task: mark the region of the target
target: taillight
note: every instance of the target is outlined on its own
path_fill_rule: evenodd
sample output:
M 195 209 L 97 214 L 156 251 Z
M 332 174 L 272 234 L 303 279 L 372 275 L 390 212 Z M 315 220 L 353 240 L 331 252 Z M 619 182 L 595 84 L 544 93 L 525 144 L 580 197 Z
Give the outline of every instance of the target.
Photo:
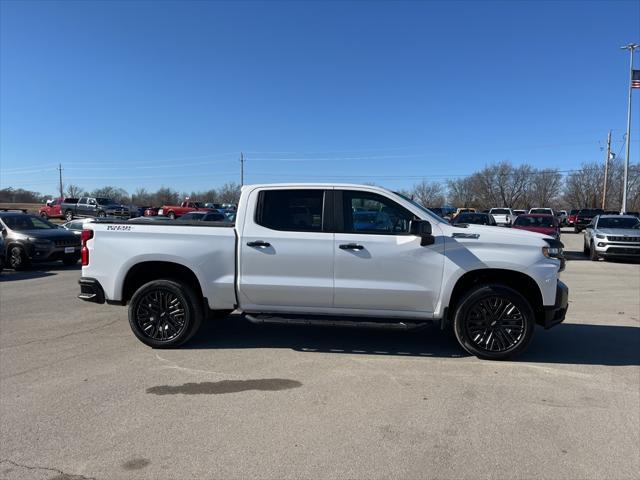
M 89 251 L 86 244 L 87 241 L 93 238 L 94 233 L 93 230 L 87 229 L 83 229 L 81 233 L 81 242 L 82 246 L 81 251 L 81 262 L 82 266 L 87 266 L 89 263 Z

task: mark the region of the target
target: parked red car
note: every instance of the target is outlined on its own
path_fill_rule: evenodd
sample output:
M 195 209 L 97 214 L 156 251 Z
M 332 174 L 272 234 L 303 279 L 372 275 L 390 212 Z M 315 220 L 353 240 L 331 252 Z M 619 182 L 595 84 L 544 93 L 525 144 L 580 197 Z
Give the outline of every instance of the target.
M 64 218 L 64 214 L 61 208 L 61 204 L 65 202 L 71 203 L 75 203 L 79 202 L 77 198 L 58 198 L 46 202 L 46 204 L 40 207 L 38 212 L 41 217 L 46 219 L 51 218 Z
M 157 216 L 159 211 L 159 208 L 153 207 L 146 207 L 144 211 L 144 216 Z
M 558 239 L 560 238 L 560 227 L 557 219 L 554 215 L 540 214 L 524 214 L 517 217 L 513 224 L 513 228 L 526 230 L 551 236 L 552 237 Z
M 165 205 L 160 208 L 157 215 L 163 215 L 167 216 L 172 219 L 177 218 L 189 212 L 196 211 L 211 211 L 215 210 L 205 207 L 203 203 L 199 202 L 185 201 L 178 205 Z
M 579 210 L 577 209 L 573 209 L 571 210 L 570 211 L 567 219 L 567 223 L 569 226 L 573 226 L 575 223 Z

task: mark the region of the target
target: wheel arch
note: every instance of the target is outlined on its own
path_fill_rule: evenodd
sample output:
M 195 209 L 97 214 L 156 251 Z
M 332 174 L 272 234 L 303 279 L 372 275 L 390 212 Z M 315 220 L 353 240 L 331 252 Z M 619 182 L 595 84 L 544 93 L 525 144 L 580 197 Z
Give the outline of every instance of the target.
M 498 284 L 512 289 L 521 294 L 530 304 L 538 321 L 544 315 L 543 298 L 541 290 L 536 281 L 530 275 L 514 270 L 493 268 L 472 270 L 462 275 L 456 282 L 449 299 L 447 310 L 448 314 L 444 320 L 447 322 L 454 316 L 457 305 L 464 295 L 472 288 L 476 286 L 490 284 Z
M 163 279 L 179 281 L 191 287 L 199 298 L 204 298 L 200 282 L 196 274 L 190 268 L 178 263 L 167 261 L 143 261 L 132 266 L 127 272 L 122 285 L 121 303 L 125 304 L 129 301 L 137 289 L 141 286 L 151 281 Z

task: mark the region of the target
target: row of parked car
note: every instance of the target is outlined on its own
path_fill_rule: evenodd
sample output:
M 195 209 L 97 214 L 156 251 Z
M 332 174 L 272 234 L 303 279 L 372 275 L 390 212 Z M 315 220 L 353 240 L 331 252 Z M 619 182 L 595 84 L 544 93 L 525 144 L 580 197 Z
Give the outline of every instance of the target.
M 135 218 L 146 216 L 164 216 L 171 219 L 175 219 L 192 212 L 205 212 L 231 214 L 235 213 L 236 205 L 232 204 L 204 203 L 186 200 L 179 205 L 164 205 L 160 207 L 124 205 L 107 198 L 97 197 L 89 197 L 71 198 L 67 197 L 49 200 L 45 205 L 41 206 L 38 213 L 43 219 L 56 218 L 65 219 L 69 222 L 76 218 L 99 218 L 114 217 L 122 219 Z

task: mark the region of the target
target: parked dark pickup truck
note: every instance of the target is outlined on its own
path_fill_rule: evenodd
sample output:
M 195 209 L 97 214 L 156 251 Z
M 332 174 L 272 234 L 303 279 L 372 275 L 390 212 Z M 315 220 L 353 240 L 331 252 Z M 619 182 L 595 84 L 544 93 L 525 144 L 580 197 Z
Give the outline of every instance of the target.
M 110 216 L 122 218 L 129 218 L 130 215 L 129 208 L 107 198 L 95 197 L 81 197 L 77 203 L 70 203 L 62 202 L 61 209 L 64 213 L 65 220 L 70 221 L 76 217 L 103 217 Z
M 585 229 L 591 222 L 593 218 L 604 213 L 605 212 L 601 209 L 594 208 L 596 209 L 581 209 L 576 216 L 574 224 L 574 229 L 575 233 L 578 233 Z

